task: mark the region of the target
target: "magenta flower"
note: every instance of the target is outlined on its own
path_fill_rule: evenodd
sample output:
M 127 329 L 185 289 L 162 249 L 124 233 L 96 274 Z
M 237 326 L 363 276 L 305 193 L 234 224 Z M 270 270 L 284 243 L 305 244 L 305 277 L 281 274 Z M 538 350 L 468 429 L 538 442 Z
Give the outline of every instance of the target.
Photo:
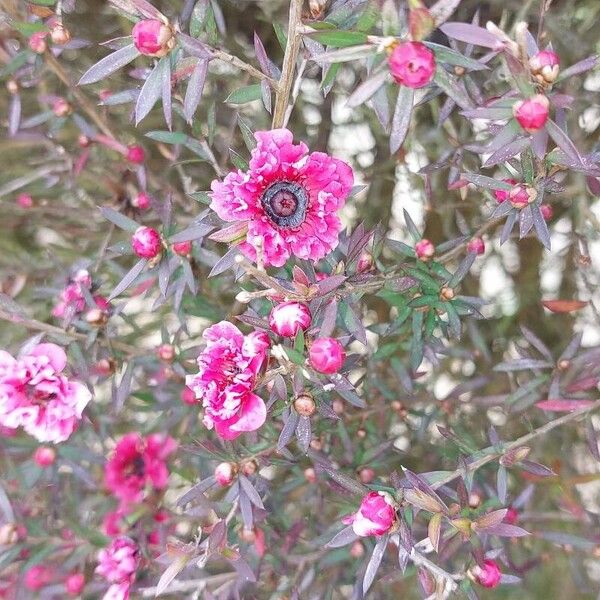
M 102 576 L 107 582 L 112 584 L 104 596 L 102 600 L 125 600 L 129 598 L 129 593 L 130 587 L 135 578 L 135 574 L 139 564 L 139 550 L 137 545 L 130 537 L 122 536 L 112 540 L 110 546 L 101 550 L 98 555 L 98 565 L 95 571 L 98 575 Z
M 28 354 L 15 359 L 7 352 L 0 350 L 0 425 L 13 429 L 20 426 L 39 441 L 57 443 L 67 440 L 76 428 L 82 417 L 83 410 L 91 398 L 91 393 L 83 384 L 70 380 L 62 373 L 68 361 L 64 350 L 55 344 L 45 343 L 36 345 Z
M 242 433 L 255 430 L 262 426 L 266 418 L 266 407 L 264 401 L 253 392 L 257 382 L 258 374 L 266 360 L 266 352 L 270 341 L 264 332 L 254 332 L 245 336 L 231 323 L 223 321 L 204 330 L 203 337 L 206 341 L 206 347 L 197 359 L 199 370 L 197 374 L 187 376 L 186 383 L 202 402 L 205 410 L 203 422 L 208 429 L 214 428 L 219 436 L 225 439 L 234 439 Z
M 478 584 L 486 588 L 494 588 L 498 586 L 502 577 L 500 569 L 496 561 L 489 559 L 485 559 L 482 567 L 477 565 L 471 569 L 471 573 Z
M 353 186 L 353 172 L 349 165 L 322 152 L 309 153 L 305 143 L 294 144 L 292 133 L 285 129 L 255 132 L 257 147 L 252 151 L 249 172 L 239 170 L 228 174 L 223 181 L 212 181 L 211 207 L 223 221 L 241 223 L 242 227 L 234 227 L 237 237 L 245 237 L 239 248 L 250 260 L 256 260 L 257 248 L 261 248 L 265 265 L 282 266 L 293 254 L 299 258 L 317 261 L 336 248 L 342 225 L 336 213 L 344 204 Z
M 521 127 L 528 132 L 535 132 L 543 128 L 548 120 L 550 104 L 548 98 L 542 94 L 538 94 L 528 99 L 519 101 L 513 105 L 513 115 Z
M 375 535 L 380 536 L 390 531 L 396 522 L 396 510 L 392 498 L 385 492 L 379 492 L 371 491 L 362 500 L 359 510 L 355 513 L 343 519 L 344 524 L 351 524 L 356 535 L 363 537 Z
M 68 318 L 83 311 L 86 304 L 83 289 L 91 290 L 92 286 L 92 278 L 87 270 L 81 269 L 72 277 L 68 285 L 60 292 L 59 300 L 51 312 L 53 316 L 59 318 Z
M 162 489 L 166 487 L 168 481 L 169 473 L 166 463 L 167 458 L 176 450 L 177 444 L 172 438 L 158 434 L 151 434 L 145 438 L 135 432 L 127 434 L 120 439 L 116 446 L 112 456 L 105 466 L 105 483 L 107 488 L 118 498 L 125 503 L 134 503 L 142 500 L 144 490 L 147 484 L 155 489 Z
M 157 19 L 145 19 L 137 22 L 132 29 L 132 35 L 134 44 L 137 50 L 142 54 L 147 56 L 160 57 L 164 56 L 170 52 L 175 44 L 175 40 L 172 28 L 168 25 Z
M 346 356 L 342 344 L 336 339 L 328 337 L 315 339 L 310 347 L 309 354 L 309 361 L 311 366 L 320 373 L 331 374 L 337 373 L 341 369 Z
M 142 164 L 145 159 L 145 151 L 141 146 L 137 145 L 132 145 L 124 149 L 126 159 L 131 162 L 135 164 Z
M 420 42 L 403 42 L 396 45 L 393 49 L 388 58 L 388 63 L 391 74 L 395 81 L 400 84 L 410 88 L 421 88 L 428 84 L 432 79 L 435 73 L 436 66 L 435 57 L 432 51 Z
M 134 233 L 131 239 L 132 248 L 135 254 L 141 258 L 152 259 L 156 257 L 160 254 L 162 247 L 162 243 L 159 232 L 153 228 L 145 226 L 140 226 Z
M 286 301 L 278 304 L 271 309 L 268 319 L 269 325 L 272 331 L 278 335 L 290 338 L 294 338 L 300 329 L 305 330 L 310 326 L 312 317 L 309 308 L 306 304 L 295 301 Z

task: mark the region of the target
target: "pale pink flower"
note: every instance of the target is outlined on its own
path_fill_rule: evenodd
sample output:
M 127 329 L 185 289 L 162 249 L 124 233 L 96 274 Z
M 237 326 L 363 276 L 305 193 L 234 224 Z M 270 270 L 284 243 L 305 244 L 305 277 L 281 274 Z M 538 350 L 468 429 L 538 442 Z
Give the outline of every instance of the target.
M 542 94 L 537 94 L 530 98 L 516 102 L 513 106 L 513 115 L 521 127 L 526 131 L 531 132 L 535 132 L 543 128 L 548 120 L 550 103 L 547 97 Z
M 337 247 L 339 233 L 343 227 L 336 213 L 344 204 L 353 186 L 353 172 L 349 165 L 322 152 L 309 153 L 305 143 L 293 144 L 293 134 L 286 129 L 256 132 L 257 146 L 253 149 L 248 172 L 235 171 L 228 174 L 223 181 L 212 181 L 211 207 L 223 221 L 240 223 L 242 227 L 236 229 L 235 237 L 245 237 L 239 248 L 250 260 L 255 260 L 260 247 L 266 265 L 283 266 L 291 256 L 318 261 Z
M 188 375 L 185 382 L 202 402 L 205 411 L 203 421 L 206 427 L 210 429 L 214 427 L 218 435 L 225 439 L 233 439 L 244 432 L 253 431 L 262 426 L 266 418 L 266 407 L 264 401 L 253 392 L 257 382 L 258 375 L 265 361 L 269 340 L 265 332 L 254 332 L 245 336 L 231 323 L 223 321 L 208 328 L 202 335 L 206 342 L 206 347 L 197 359 L 199 371 L 196 375 Z
M 271 330 L 279 336 L 291 338 L 295 337 L 300 329 L 305 330 L 310 326 L 312 317 L 309 308 L 306 304 L 295 301 L 289 301 L 280 303 L 273 307 L 270 312 L 268 320 Z
M 148 56 L 159 57 L 165 56 L 175 45 L 175 41 L 172 28 L 168 25 L 157 19 L 145 19 L 137 22 L 132 29 L 132 35 L 134 44 L 136 48 L 140 53 Z
M 337 373 L 341 369 L 346 356 L 344 349 L 341 343 L 336 339 L 328 337 L 315 339 L 311 345 L 309 351 L 309 361 L 311 366 L 320 373 L 331 374 Z
M 496 561 L 489 559 L 485 559 L 482 567 L 476 565 L 471 569 L 471 573 L 477 583 L 486 588 L 494 588 L 498 586 L 502 577 L 500 569 Z
M 432 51 L 420 42 L 409 42 L 398 43 L 393 49 L 388 58 L 388 63 L 391 74 L 395 81 L 400 84 L 412 88 L 421 88 L 428 84 L 432 79 L 435 73 L 436 66 L 435 57 Z
M 385 492 L 379 492 L 371 491 L 363 498 L 359 510 L 354 514 L 344 518 L 343 522 L 347 524 L 351 524 L 356 535 L 363 537 L 375 535 L 380 536 L 390 531 L 396 522 L 396 510 L 392 498 Z
M 25 355 L 15 359 L 7 352 L 0 350 L 0 425 L 13 429 L 20 427 L 41 442 L 61 442 L 67 440 L 76 428 L 82 417 L 83 410 L 91 398 L 91 393 L 83 384 L 70 380 L 62 373 L 68 361 L 64 350 L 55 344 L 45 343 L 36 346 Z

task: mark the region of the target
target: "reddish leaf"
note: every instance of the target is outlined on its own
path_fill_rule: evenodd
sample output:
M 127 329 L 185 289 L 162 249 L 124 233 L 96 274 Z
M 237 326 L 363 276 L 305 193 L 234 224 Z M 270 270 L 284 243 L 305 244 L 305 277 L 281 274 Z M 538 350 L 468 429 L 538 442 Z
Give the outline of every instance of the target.
M 595 402 L 588 400 L 577 400 L 555 399 L 553 400 L 549 400 L 536 403 L 535 406 L 543 410 L 555 412 L 569 412 L 581 409 L 587 408 Z
M 575 311 L 585 307 L 588 303 L 584 301 L 576 300 L 547 300 L 542 302 L 543 306 L 552 312 L 559 313 L 566 313 Z

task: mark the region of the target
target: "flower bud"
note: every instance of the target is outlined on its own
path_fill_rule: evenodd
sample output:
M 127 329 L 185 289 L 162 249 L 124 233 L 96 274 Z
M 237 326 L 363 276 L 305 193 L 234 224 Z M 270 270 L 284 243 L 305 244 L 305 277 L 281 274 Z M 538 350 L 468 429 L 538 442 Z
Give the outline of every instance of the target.
M 521 209 L 527 206 L 531 203 L 534 202 L 537 196 L 537 192 L 535 188 L 531 186 L 523 184 L 518 184 L 511 189 L 509 193 L 509 200 L 514 208 Z
M 478 584 L 486 588 L 494 588 L 499 585 L 501 578 L 501 574 L 500 569 L 496 561 L 489 559 L 485 559 L 482 566 L 476 565 L 470 569 L 469 574 Z
M 390 531 L 396 523 L 396 509 L 392 498 L 387 492 L 379 492 L 371 491 L 362 500 L 359 510 L 354 514 L 344 519 L 345 524 L 351 524 L 355 534 L 362 537 L 375 535 L 380 536 Z
M 165 343 L 159 346 L 157 350 L 157 354 L 160 360 L 168 363 L 172 362 L 175 358 L 175 348 L 170 344 Z
M 475 255 L 480 255 L 484 254 L 485 250 L 485 243 L 481 237 L 475 237 L 470 240 L 467 245 L 467 252 L 477 254 Z
M 397 83 L 410 88 L 421 88 L 428 84 L 432 79 L 434 75 L 436 67 L 435 57 L 432 51 L 420 42 L 403 42 L 395 45 L 392 50 L 388 58 L 388 65 L 392 76 Z
M 132 237 L 131 242 L 132 248 L 137 257 L 151 259 L 156 258 L 161 252 L 162 245 L 160 235 L 157 230 L 146 226 L 140 226 L 135 232 Z
M 229 486 L 233 481 L 237 473 L 237 467 L 235 464 L 228 462 L 222 462 L 215 468 L 214 475 L 218 484 L 223 487 Z
M 68 43 L 71 39 L 71 35 L 68 29 L 66 29 L 62 23 L 57 23 L 51 30 L 50 35 L 53 43 L 57 45 L 64 45 Z
M 309 467 L 304 470 L 304 476 L 307 482 L 311 483 L 312 484 L 316 482 L 317 478 L 316 473 L 314 468 L 310 467 Z
M 332 408 L 335 414 L 340 415 L 344 413 L 344 402 L 340 399 L 339 398 L 335 398 L 332 403 Z
M 354 558 L 361 558 L 364 554 L 365 551 L 362 542 L 359 540 L 355 540 L 351 546 L 350 551 L 350 555 Z
M 312 317 L 309 309 L 307 305 L 303 303 L 294 301 L 287 301 L 274 306 L 269 315 L 269 326 L 273 332 L 283 337 L 294 338 L 300 329 L 305 330 L 310 326 Z
M 197 405 L 197 400 L 194 392 L 190 387 L 184 386 L 181 393 L 181 399 L 184 404 L 189 405 Z
M 305 417 L 310 417 L 315 413 L 316 409 L 316 405 L 314 400 L 310 394 L 303 393 L 295 399 L 293 404 L 294 408 L 299 415 Z
M 83 590 L 85 586 L 85 576 L 81 573 L 73 573 L 66 578 L 65 583 L 65 588 L 68 594 L 72 596 L 76 596 L 80 595 Z
M 507 200 L 509 197 L 510 190 L 497 189 L 493 191 L 496 201 L 500 204 Z M 501 180 L 513 186 L 519 183 L 515 179 L 509 178 L 505 178 Z
M 145 159 L 145 151 L 141 146 L 137 145 L 132 145 L 127 148 L 126 155 L 126 159 L 131 162 L 135 164 L 142 164 Z
M 421 239 L 415 246 L 415 251 L 418 259 L 426 261 L 432 258 L 435 252 L 435 247 L 432 242 L 427 239 Z
M 19 85 L 18 83 L 15 79 L 11 78 L 6 82 L 6 87 L 8 92 L 12 95 L 16 95 L 19 91 Z
M 188 241 L 178 242 L 173 244 L 172 247 L 174 253 L 180 256 L 186 257 L 191 255 L 192 249 L 192 241 Z
M 62 98 L 57 98 L 52 104 L 52 110 L 55 116 L 60 117 L 64 117 L 69 115 L 72 111 L 72 107 L 70 103 L 66 99 Z
M 339 372 L 342 366 L 346 356 L 343 346 L 338 340 L 328 337 L 315 339 L 310 346 L 309 353 L 309 361 L 312 368 L 321 373 L 328 374 L 333 374 Z
M 374 263 L 373 255 L 369 252 L 364 251 L 361 255 L 357 263 L 357 273 L 364 273 L 373 269 Z
M 554 83 L 558 77 L 560 66 L 560 60 L 558 56 L 555 52 L 548 50 L 544 50 L 537 53 L 529 59 L 529 65 L 533 76 L 542 85 L 549 85 Z
M 474 509 L 478 508 L 481 504 L 482 500 L 481 494 L 476 491 L 474 491 L 469 494 L 468 501 L 468 503 L 470 508 Z
M 22 208 L 31 208 L 33 205 L 33 200 L 31 196 L 31 195 L 23 193 L 22 193 L 17 196 L 17 204 Z
M 35 53 L 39 54 L 43 54 L 47 49 L 47 43 L 45 38 L 49 33 L 46 31 L 39 31 L 41 32 L 36 32 L 31 35 L 28 42 L 29 48 Z
M 455 293 L 453 289 L 447 286 L 445 286 L 441 288 L 440 293 L 440 299 L 444 301 L 448 301 L 452 300 L 455 296 Z
M 137 50 L 142 54 L 147 56 L 160 57 L 164 56 L 170 52 L 175 45 L 175 41 L 173 29 L 168 25 L 157 19 L 144 19 L 137 22 L 132 29 L 132 35 L 134 44 Z
M 96 364 L 94 369 L 96 373 L 101 376 L 109 376 L 115 372 L 116 366 L 114 359 L 110 358 L 101 358 Z
M 500 457 L 499 461 L 502 466 L 509 468 L 520 462 L 525 459 L 530 454 L 531 448 L 527 446 L 519 446 L 519 447 L 509 450 L 502 456 Z
M 526 131 L 531 133 L 539 130 L 543 128 L 548 120 L 550 103 L 547 97 L 541 94 L 538 94 L 530 98 L 516 102 L 513 106 L 513 115 L 521 127 Z
M 13 523 L 6 523 L 1 525 L 0 526 L 0 546 L 6 546 L 16 544 L 19 540 L 19 530 L 17 525 Z
M 134 208 L 138 208 L 140 210 L 147 210 L 150 206 L 150 196 L 144 192 L 140 192 L 131 199 L 131 204 Z
M 41 565 L 36 565 L 26 570 L 23 580 L 24 586 L 31 591 L 37 591 L 46 586 L 51 582 L 54 576 L 53 570 L 49 567 Z
M 249 543 L 253 543 L 256 539 L 256 535 L 254 529 L 246 527 L 243 527 L 242 531 L 241 529 L 240 537 L 244 542 Z
M 40 447 L 35 450 L 34 456 L 34 461 L 38 466 L 42 468 L 46 468 L 50 466 L 55 462 L 56 456 L 56 452 L 53 448 L 49 447 Z
M 375 478 L 375 472 L 372 468 L 366 467 L 362 467 L 359 471 L 358 475 L 361 482 L 365 484 L 371 483 Z
M 242 464 L 242 471 L 244 475 L 249 476 L 256 474 L 258 470 L 258 463 L 253 459 L 246 461 Z
M 541 214 L 544 219 L 544 220 L 548 221 L 553 218 L 554 211 L 552 206 L 548 204 L 542 204 L 539 206 Z
M 85 321 L 91 325 L 98 327 L 100 327 L 106 324 L 108 320 L 108 316 L 106 312 L 100 308 L 96 307 L 87 311 L 85 315 Z
M 85 148 L 90 147 L 88 146 L 92 143 L 89 137 L 81 133 L 78 137 L 78 143 L 80 147 Z
M 511 506 L 507 508 L 507 510 L 506 514 L 504 518 L 504 522 L 509 524 L 516 525 L 519 520 L 519 514 L 518 510 Z

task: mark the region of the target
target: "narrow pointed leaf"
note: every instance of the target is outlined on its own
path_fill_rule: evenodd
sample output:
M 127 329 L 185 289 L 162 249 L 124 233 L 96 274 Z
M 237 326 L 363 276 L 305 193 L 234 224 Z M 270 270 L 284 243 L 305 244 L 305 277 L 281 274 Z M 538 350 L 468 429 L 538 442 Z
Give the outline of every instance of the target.
M 78 85 L 83 85 L 97 82 L 107 77 L 120 68 L 128 64 L 135 59 L 140 54 L 132 43 L 107 56 L 91 67 L 79 80 Z

